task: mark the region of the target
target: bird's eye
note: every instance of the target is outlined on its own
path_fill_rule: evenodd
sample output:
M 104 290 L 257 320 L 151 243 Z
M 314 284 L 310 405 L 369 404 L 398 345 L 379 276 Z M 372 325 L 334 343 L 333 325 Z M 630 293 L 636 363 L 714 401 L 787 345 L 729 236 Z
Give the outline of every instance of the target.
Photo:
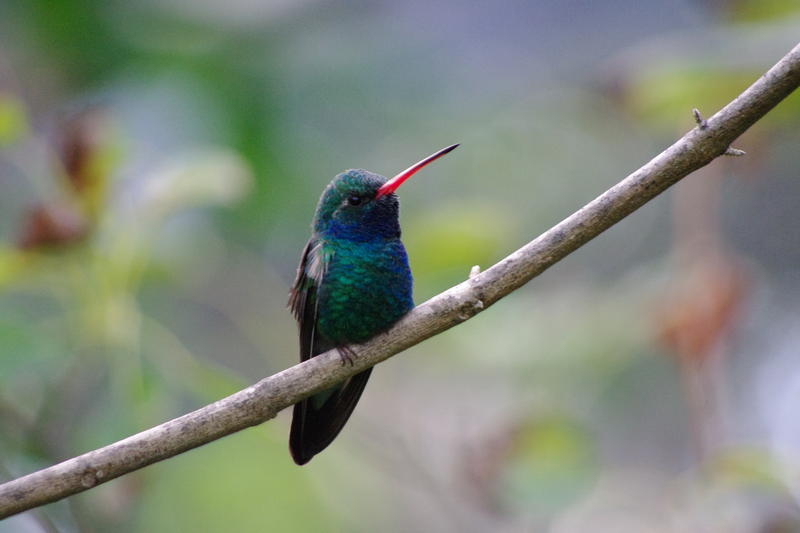
M 352 206 L 357 206 L 361 204 L 363 199 L 362 198 L 362 197 L 356 195 L 348 196 L 347 203 Z

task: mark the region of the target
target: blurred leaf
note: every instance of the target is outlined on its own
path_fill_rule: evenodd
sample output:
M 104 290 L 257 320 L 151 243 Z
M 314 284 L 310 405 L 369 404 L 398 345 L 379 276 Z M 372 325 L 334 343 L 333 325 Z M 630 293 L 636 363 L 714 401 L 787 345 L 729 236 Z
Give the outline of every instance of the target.
M 444 204 L 419 215 L 405 224 L 404 238 L 408 251 L 412 270 L 416 275 L 417 281 L 432 287 L 439 287 L 466 279 L 471 267 L 476 264 L 486 267 L 493 262 L 511 246 L 506 242 L 512 224 L 508 215 L 496 205 L 486 205 Z
M 21 274 L 25 272 L 29 257 L 27 253 L 21 251 L 15 248 L 0 248 L 0 288 L 10 284 Z
M 504 487 L 508 503 L 521 510 L 530 511 L 537 507 L 541 510 L 557 508 L 576 498 L 586 489 L 594 478 L 596 470 L 592 447 L 592 440 L 585 430 L 571 421 L 559 416 L 522 424 L 515 430 L 508 460 L 504 473 Z
M 690 111 L 695 107 L 707 118 L 715 113 L 758 79 L 767 65 L 772 65 L 796 39 L 799 19 L 777 15 L 773 21 L 722 27 L 707 35 L 691 35 L 684 40 L 676 39 L 651 49 L 649 54 L 631 55 L 622 63 L 623 95 L 626 104 L 638 119 L 655 127 L 665 128 L 670 135 L 694 126 Z M 789 123 L 800 117 L 800 95 L 795 94 L 785 100 L 756 124 L 756 131 Z M 765 4 L 756 0 L 751 3 L 760 9 Z
M 156 467 L 157 471 L 142 494 L 141 509 L 146 510 L 140 517 L 136 530 L 144 532 L 161 531 L 245 532 L 272 531 L 313 532 L 338 530 L 331 516 L 327 514 L 323 503 L 314 497 L 316 488 L 310 484 L 311 478 L 292 463 L 286 450 L 284 431 L 273 421 L 270 428 L 259 428 L 245 431 L 177 457 Z
M 153 367 L 157 367 L 165 383 L 171 384 L 171 391 L 185 390 L 191 393 L 202 402 L 212 402 L 235 392 L 248 385 L 248 382 L 225 368 L 194 356 L 182 342 L 175 333 L 158 322 L 145 316 L 146 333 L 150 343 L 144 346 L 145 356 Z
M 8 321 L 0 321 L 0 346 L 2 350 L 0 354 L 0 382 L 7 379 L 14 379 L 25 369 L 35 370 L 37 372 L 42 372 L 43 368 L 59 357 L 58 347 L 50 342 L 49 338 L 40 331 L 30 327 L 30 323 L 19 323 Z
M 800 14 L 800 4 L 795 0 L 736 0 L 731 2 L 731 6 L 728 12 L 733 21 L 748 22 L 772 20 L 786 19 L 793 15 Z
M 252 178 L 247 164 L 242 158 L 230 151 L 215 149 L 207 149 L 188 153 L 167 162 L 144 179 L 136 211 L 137 219 L 145 218 L 155 222 L 179 210 L 191 207 L 210 205 L 226 205 L 242 198 L 249 189 Z
M 637 116 L 655 126 L 666 127 L 673 130 L 681 125 L 687 128 L 692 126 L 690 115 L 691 109 L 696 108 L 709 115 L 731 100 L 756 79 L 759 73 L 754 72 L 726 71 L 715 70 L 709 66 L 693 66 L 689 64 L 678 63 L 673 65 L 660 65 L 655 69 L 641 71 L 633 82 L 630 91 L 630 106 Z
M 7 145 L 19 140 L 27 134 L 29 128 L 25 110 L 21 102 L 15 96 L 8 93 L 0 92 L 0 146 Z
M 62 246 L 72 244 L 83 239 L 89 229 L 84 218 L 73 209 L 67 206 L 57 205 L 39 205 L 29 210 L 25 218 L 18 240 L 19 247 L 23 249 L 30 249 L 57 246 Z
M 694 264 L 675 274 L 676 280 L 659 301 L 657 316 L 657 331 L 659 339 L 673 354 L 699 363 L 712 354 L 714 349 L 731 330 L 746 299 L 751 282 L 747 270 L 741 266 L 742 260 L 732 255 L 719 257 L 707 252 L 694 258 Z
M 781 491 L 788 490 L 784 482 L 785 477 L 785 466 L 777 462 L 774 457 L 764 450 L 756 448 L 742 448 L 729 451 L 717 457 L 712 466 L 713 473 L 721 480 L 730 485 L 741 485 L 748 486 L 759 485 L 764 487 Z
M 106 194 L 111 174 L 119 159 L 120 152 L 115 133 L 109 118 L 104 112 L 98 109 L 93 109 L 72 117 L 62 128 L 61 137 L 60 155 L 68 183 L 79 201 L 85 216 L 94 221 L 106 203 Z

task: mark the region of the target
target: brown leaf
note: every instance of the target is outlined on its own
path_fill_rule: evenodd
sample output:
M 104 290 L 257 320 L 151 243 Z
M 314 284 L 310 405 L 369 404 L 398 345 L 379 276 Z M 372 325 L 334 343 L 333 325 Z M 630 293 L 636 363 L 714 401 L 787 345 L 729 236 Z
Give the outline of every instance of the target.
M 731 257 L 717 257 L 713 259 L 706 258 L 685 272 L 682 279 L 665 298 L 658 315 L 658 336 L 661 342 L 679 356 L 700 361 L 710 354 L 716 345 L 730 330 L 746 295 L 749 283 L 745 270 Z
M 91 186 L 94 179 L 92 162 L 101 145 L 104 132 L 102 121 L 103 118 L 99 111 L 89 111 L 72 118 L 65 123 L 63 127 L 60 151 L 63 166 L 70 183 L 74 188 L 76 192 L 81 193 Z
M 88 231 L 88 226 L 84 218 L 79 215 L 73 210 L 62 206 L 46 205 L 39 205 L 30 209 L 25 218 L 20 236 L 17 242 L 19 247 L 23 249 L 33 249 L 42 247 L 72 244 L 82 239 Z

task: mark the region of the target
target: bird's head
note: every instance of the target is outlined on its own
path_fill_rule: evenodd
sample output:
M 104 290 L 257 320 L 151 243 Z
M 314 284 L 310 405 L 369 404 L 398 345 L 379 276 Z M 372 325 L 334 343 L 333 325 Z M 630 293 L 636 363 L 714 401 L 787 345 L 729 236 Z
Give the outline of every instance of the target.
M 394 192 L 401 184 L 424 166 L 456 148 L 457 144 L 435 153 L 390 179 L 362 169 L 351 169 L 337 175 L 325 189 L 318 204 L 313 226 L 315 232 L 328 237 L 363 242 L 375 240 L 400 238 L 399 215 L 399 202 Z

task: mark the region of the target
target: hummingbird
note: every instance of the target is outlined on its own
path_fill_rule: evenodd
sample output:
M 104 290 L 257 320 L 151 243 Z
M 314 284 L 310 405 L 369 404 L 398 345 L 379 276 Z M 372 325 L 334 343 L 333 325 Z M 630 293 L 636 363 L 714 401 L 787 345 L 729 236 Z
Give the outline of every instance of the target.
M 324 190 L 318 203 L 312 224 L 312 234 L 303 251 L 289 298 L 289 306 L 299 325 L 300 360 L 304 361 L 334 348 L 338 350 L 343 363 L 352 361 L 351 344 L 364 342 L 389 328 L 414 307 L 412 295 L 412 277 L 405 248 L 400 240 L 399 203 L 395 192 L 401 184 L 422 168 L 460 146 L 456 143 L 429 156 L 390 179 L 362 169 L 351 169 L 337 175 Z M 303 465 L 328 446 L 339 433 L 349 418 L 365 387 L 372 370 L 369 369 L 295 404 L 289 440 L 290 453 L 296 464 Z

